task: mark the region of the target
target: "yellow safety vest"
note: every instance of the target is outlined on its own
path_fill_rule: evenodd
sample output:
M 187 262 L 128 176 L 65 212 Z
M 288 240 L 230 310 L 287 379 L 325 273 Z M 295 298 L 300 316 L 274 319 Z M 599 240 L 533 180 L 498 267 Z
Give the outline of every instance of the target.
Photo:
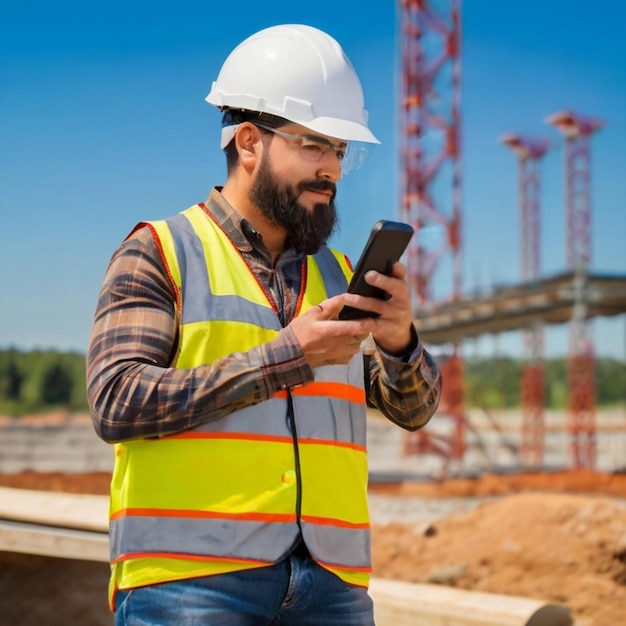
M 301 534 L 314 560 L 350 584 L 368 586 L 370 570 L 370 527 L 367 500 L 366 412 L 362 357 L 357 354 L 348 365 L 316 368 L 314 383 L 275 394 L 271 399 L 175 435 L 116 444 L 110 508 L 110 540 L 112 569 L 110 600 L 113 608 L 115 590 L 271 565 L 285 558 Z M 152 231 L 176 293 L 180 338 L 173 366 L 188 369 L 272 340 L 282 328 L 276 310 L 234 245 L 203 205 L 196 205 L 169 220 L 145 223 Z M 304 261 L 301 293 L 296 315 L 331 296 L 345 291 L 351 272 L 344 256 L 325 247 Z

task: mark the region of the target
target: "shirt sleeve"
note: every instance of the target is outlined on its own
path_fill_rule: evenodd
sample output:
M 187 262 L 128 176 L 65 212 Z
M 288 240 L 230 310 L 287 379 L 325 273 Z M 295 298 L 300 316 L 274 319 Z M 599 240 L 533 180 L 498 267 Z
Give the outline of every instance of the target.
M 393 357 L 378 349 L 370 360 L 370 385 L 368 400 L 371 405 L 378 409 L 391 421 L 409 431 L 414 431 L 426 425 L 437 409 L 442 391 L 442 379 L 436 360 L 425 350 L 416 332 L 416 346 L 406 358 Z
M 110 443 L 146 437 L 157 437 L 182 431 L 268 399 L 279 390 L 311 382 L 314 375 L 291 329 L 284 328 L 273 341 L 242 353 L 235 353 L 211 363 L 188 369 L 178 369 L 171 366 L 177 347 L 178 325 L 173 290 L 164 269 L 150 231 L 144 228 L 138 230 L 120 246 L 113 256 L 105 274 L 98 300 L 87 356 L 87 391 L 94 427 L 101 438 Z

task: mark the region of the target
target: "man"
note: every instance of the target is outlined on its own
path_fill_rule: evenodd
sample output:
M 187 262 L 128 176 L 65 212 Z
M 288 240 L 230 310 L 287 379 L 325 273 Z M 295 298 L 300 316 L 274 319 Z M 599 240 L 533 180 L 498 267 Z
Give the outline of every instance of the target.
M 427 423 L 437 406 L 442 386 L 437 365 L 422 347 L 412 323 L 411 297 L 402 263 L 394 264 L 391 277 L 373 272 L 367 281 L 389 293 L 389 300 L 376 300 L 345 293 L 352 270 L 344 256 L 324 245 L 335 227 L 335 187 L 359 142 L 378 143 L 368 127 L 359 78 L 337 42 L 324 33 L 308 26 L 284 25 L 263 30 L 243 42 L 228 57 L 206 100 L 223 111 L 222 145 L 227 158 L 227 180 L 203 202 L 170 219 L 139 224 L 113 256 L 102 284 L 88 354 L 88 392 L 96 432 L 117 447 L 111 488 L 110 533 L 112 568 L 110 600 L 117 624 L 195 624 L 372 625 L 374 611 L 367 590 L 370 569 L 369 520 L 367 508 L 366 401 L 405 429 L 414 430 Z M 347 304 L 377 312 L 380 317 L 346 321 L 337 318 Z M 377 349 L 371 359 L 360 353 L 361 343 L 371 335 Z

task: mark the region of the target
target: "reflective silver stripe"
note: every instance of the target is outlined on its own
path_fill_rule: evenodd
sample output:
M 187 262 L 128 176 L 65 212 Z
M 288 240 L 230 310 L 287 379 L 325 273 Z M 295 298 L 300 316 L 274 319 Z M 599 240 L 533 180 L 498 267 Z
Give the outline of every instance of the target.
M 206 432 L 217 433 L 251 433 L 261 435 L 269 435 L 284 436 L 291 439 L 291 434 L 287 427 L 287 402 L 283 399 L 271 399 L 253 406 L 241 409 L 224 418 L 203 423 L 189 432 L 196 433 Z
M 207 267 L 207 261 L 204 255 L 201 243 L 190 222 L 184 214 L 179 214 L 166 220 L 171 232 L 181 276 L 181 287 L 183 298 L 183 324 L 206 321 L 228 321 L 249 323 L 263 328 L 280 329 L 280 323 L 272 308 L 259 305 L 234 294 L 221 295 L 212 293 Z M 194 285 L 191 289 L 186 288 L 187 284 Z M 229 271 L 226 266 L 223 271 Z
M 293 397 L 295 417 L 297 421 L 299 438 L 353 443 L 366 447 L 366 434 L 365 407 L 353 404 L 345 400 L 325 397 L 307 396 L 309 397 Z M 203 433 L 241 433 L 291 437 L 287 422 L 287 403 L 283 400 L 274 399 L 238 411 L 225 418 L 205 423 L 187 432 L 196 434 Z
M 316 368 L 315 373 L 315 380 L 318 382 L 335 382 L 338 380 L 345 381 L 353 386 L 362 388 L 363 384 L 363 359 L 361 353 L 357 353 L 350 361 L 347 365 L 329 365 Z
M 299 438 L 315 438 L 345 442 L 352 442 L 362 446 L 366 446 L 366 404 L 357 404 L 342 399 L 323 396 L 308 396 L 304 398 L 294 395 L 293 400 Z M 343 381 L 357 388 L 362 389 L 363 381 L 363 361 L 361 353 L 357 353 L 352 359 L 347 366 L 339 365 L 319 367 L 315 371 L 316 382 L 332 382 Z
M 274 562 L 285 556 L 294 543 L 299 533 L 299 528 L 295 522 L 263 522 L 239 520 L 181 518 L 146 516 L 126 516 L 112 521 L 110 525 L 110 542 L 111 560 L 115 560 L 128 554 L 147 553 L 168 553 L 178 555 L 192 555 Z
M 203 520 L 186 518 L 128 516 L 113 520 L 110 526 L 110 548 L 112 562 L 125 556 L 149 553 L 202 556 L 271 562 L 275 562 L 284 557 L 293 546 L 300 531 L 296 522 L 275 522 L 271 523 L 214 519 Z M 370 561 L 368 529 L 331 527 L 302 521 L 303 536 L 314 557 L 321 562 L 342 567 L 367 567 Z M 341 554 L 341 563 L 336 562 Z
M 333 527 L 330 531 L 328 527 L 309 523 L 303 520 L 301 524 L 303 538 L 313 558 L 325 564 L 337 566 L 342 568 L 351 567 L 360 568 L 369 567 L 371 559 L 370 550 L 370 535 L 369 528 L 365 529 L 343 528 Z
M 273 309 L 256 304 L 235 295 L 219 295 L 211 294 L 210 298 L 203 299 L 198 292 L 190 294 L 188 289 L 183 302 L 183 324 L 206 321 L 209 317 L 213 321 L 243 322 L 266 328 L 280 330 L 280 324 Z
M 347 280 L 337 260 L 330 249 L 326 247 L 322 247 L 314 256 L 316 262 L 323 277 L 328 298 L 345 292 L 347 288 Z
M 334 398 L 310 396 L 305 398 L 294 396 L 293 401 L 299 439 L 317 439 L 331 441 L 354 443 L 366 447 L 366 433 L 365 406 L 356 405 L 348 401 Z

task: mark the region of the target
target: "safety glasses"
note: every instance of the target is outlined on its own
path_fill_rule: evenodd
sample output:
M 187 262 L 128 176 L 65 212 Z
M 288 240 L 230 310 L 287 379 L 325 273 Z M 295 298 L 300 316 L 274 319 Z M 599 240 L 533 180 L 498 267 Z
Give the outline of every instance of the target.
M 334 152 L 341 166 L 341 170 L 344 175 L 360 167 L 368 156 L 367 146 L 353 142 L 346 142 L 336 146 L 324 138 L 313 134 L 292 134 L 254 121 L 254 125 L 264 130 L 280 136 L 292 144 L 298 151 L 300 156 L 305 160 L 313 162 L 318 162 L 324 159 L 329 153 Z

